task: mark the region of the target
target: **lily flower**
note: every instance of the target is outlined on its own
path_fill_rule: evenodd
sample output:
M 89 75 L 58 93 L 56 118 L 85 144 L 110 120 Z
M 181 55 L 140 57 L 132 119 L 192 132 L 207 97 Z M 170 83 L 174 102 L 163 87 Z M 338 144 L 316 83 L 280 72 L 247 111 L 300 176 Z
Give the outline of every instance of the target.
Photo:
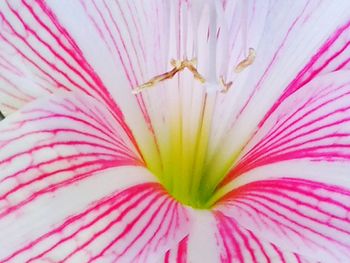
M 0 262 L 276 262 L 350 262 L 350 1 L 241 0 L 166 1 L 50 0 L 1 0 L 0 5 L 0 107 L 1 114 L 0 131 Z

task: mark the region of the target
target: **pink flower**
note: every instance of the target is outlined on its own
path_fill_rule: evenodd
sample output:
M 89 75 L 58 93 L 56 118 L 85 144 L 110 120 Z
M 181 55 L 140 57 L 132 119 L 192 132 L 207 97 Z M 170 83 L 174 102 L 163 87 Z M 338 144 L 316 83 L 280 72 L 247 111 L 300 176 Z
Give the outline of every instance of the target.
M 350 1 L 253 1 L 184 1 L 151 0 L 147 1 L 77 0 L 2 0 L 0 6 L 0 109 L 5 118 L 0 123 L 0 262 L 277 262 L 349 262 L 350 255 Z

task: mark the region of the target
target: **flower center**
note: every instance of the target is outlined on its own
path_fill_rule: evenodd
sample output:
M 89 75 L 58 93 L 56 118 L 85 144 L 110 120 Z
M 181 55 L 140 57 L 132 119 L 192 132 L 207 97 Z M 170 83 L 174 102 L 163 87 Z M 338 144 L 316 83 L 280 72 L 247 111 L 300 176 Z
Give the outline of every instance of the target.
M 173 10 L 176 18 L 180 10 L 185 17 L 180 24 L 182 30 L 172 28 L 176 23 L 170 22 L 169 39 L 184 40 L 183 45 L 169 40 L 169 57 L 171 68 L 162 72 L 153 72 L 150 79 L 133 90 L 136 95 L 150 88 L 166 89 L 158 99 L 166 101 L 163 106 L 164 112 L 156 112 L 155 134 L 157 147 L 159 152 L 159 158 L 148 158 L 151 163 L 155 159 L 159 160 L 156 165 L 148 162 L 148 166 L 158 178 L 171 195 L 180 202 L 195 208 L 204 209 L 210 208 L 221 196 L 216 189 L 231 167 L 238 154 L 224 153 L 224 158 L 219 154 L 221 140 L 218 147 L 210 148 L 212 132 L 212 119 L 214 115 L 217 92 L 226 92 L 232 87 L 232 74 L 238 74 L 254 62 L 255 52 L 253 48 L 248 49 L 248 45 L 243 45 L 243 49 L 249 51 L 245 58 L 234 65 L 230 62 L 229 45 L 228 39 L 229 27 L 226 23 L 223 9 L 220 2 L 212 0 L 199 2 L 202 6 L 199 13 L 185 12 L 186 8 L 178 10 Z M 189 34 L 180 38 L 171 35 L 178 31 Z M 192 41 L 189 46 L 186 41 Z M 193 94 L 199 95 L 195 99 Z
M 163 173 L 157 177 L 159 177 L 163 185 L 173 197 L 183 204 L 188 205 L 194 208 L 205 209 L 210 207 L 212 203 L 211 197 L 212 198 L 217 185 L 222 179 L 227 171 L 221 173 L 219 168 L 207 161 L 207 147 L 209 135 L 208 132 L 207 127 L 203 127 L 202 131 L 198 135 L 197 142 L 181 140 L 178 138 L 169 143 L 169 151 L 163 159 Z M 173 135 L 178 137 L 182 134 L 176 134 L 175 131 Z
M 207 154 L 206 151 L 209 138 L 209 130 L 203 121 L 202 127 L 196 137 L 196 141 L 190 140 L 184 140 L 181 130 L 181 124 L 175 123 L 174 122 L 169 142 L 174 142 L 166 146 L 166 152 L 163 156 L 162 164 L 163 168 L 162 174 L 157 175 L 170 194 L 174 196 L 179 201 L 184 204 L 197 208 L 207 208 L 211 205 L 208 202 L 215 188 L 216 184 L 221 178 L 221 174 L 218 175 L 213 184 L 206 181 L 207 173 L 212 170 L 210 165 L 206 164 L 205 159 Z M 194 79 L 200 83 L 206 85 L 207 81 L 199 72 L 196 67 L 196 59 L 186 60 L 181 61 L 177 60 L 171 60 L 172 69 L 154 77 L 145 83 L 134 89 L 133 93 L 137 94 L 147 89 L 155 86 L 159 83 L 170 79 L 185 69 L 188 69 L 192 74 Z M 226 83 L 223 77 L 209 83 L 210 89 L 219 90 L 222 92 L 227 92 L 232 83 Z

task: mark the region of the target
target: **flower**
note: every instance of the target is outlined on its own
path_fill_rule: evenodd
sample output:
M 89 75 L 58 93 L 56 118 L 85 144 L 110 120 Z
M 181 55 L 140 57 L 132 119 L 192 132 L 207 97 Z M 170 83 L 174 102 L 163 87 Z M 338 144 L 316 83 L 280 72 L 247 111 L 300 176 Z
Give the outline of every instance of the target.
M 350 1 L 163 1 L 159 0 L 143 1 L 82 1 L 5 0 L 0 2 L 0 109 L 5 118 L 0 123 L 0 262 L 317 262 L 347 262 L 350 257 L 350 102 Z

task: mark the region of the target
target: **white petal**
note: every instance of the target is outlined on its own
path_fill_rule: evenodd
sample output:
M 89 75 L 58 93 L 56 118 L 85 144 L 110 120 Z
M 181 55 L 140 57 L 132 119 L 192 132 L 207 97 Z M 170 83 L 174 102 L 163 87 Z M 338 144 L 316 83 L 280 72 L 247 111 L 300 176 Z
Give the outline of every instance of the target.
M 227 161 L 229 155 L 233 160 L 236 155 L 253 135 L 258 128 L 261 121 L 267 113 L 297 89 L 309 86 L 302 86 L 321 74 L 333 71 L 345 65 L 349 55 L 348 43 L 349 35 L 349 22 L 350 17 L 348 1 L 339 1 L 330 3 L 326 1 L 312 1 L 308 2 L 298 1 L 274 1 L 269 8 L 263 35 L 256 51 L 256 58 L 253 64 L 243 71 L 242 83 L 238 75 L 229 94 L 223 96 L 217 103 L 216 113 L 213 119 L 214 130 L 212 134 L 210 151 L 214 156 L 211 162 L 220 164 Z M 248 75 L 246 79 L 244 74 Z
M 270 242 L 283 250 L 289 251 L 315 261 L 336 262 L 346 262 L 350 252 L 350 235 L 349 220 L 350 204 L 349 200 L 350 192 L 348 186 L 336 186 L 331 183 L 318 182 L 316 178 L 304 179 L 291 178 L 282 171 L 276 171 L 270 170 L 271 179 L 261 179 L 241 186 L 229 193 L 218 205 L 216 209 L 235 220 L 241 226 L 247 229 L 263 240 Z M 292 172 L 297 176 L 297 171 Z

